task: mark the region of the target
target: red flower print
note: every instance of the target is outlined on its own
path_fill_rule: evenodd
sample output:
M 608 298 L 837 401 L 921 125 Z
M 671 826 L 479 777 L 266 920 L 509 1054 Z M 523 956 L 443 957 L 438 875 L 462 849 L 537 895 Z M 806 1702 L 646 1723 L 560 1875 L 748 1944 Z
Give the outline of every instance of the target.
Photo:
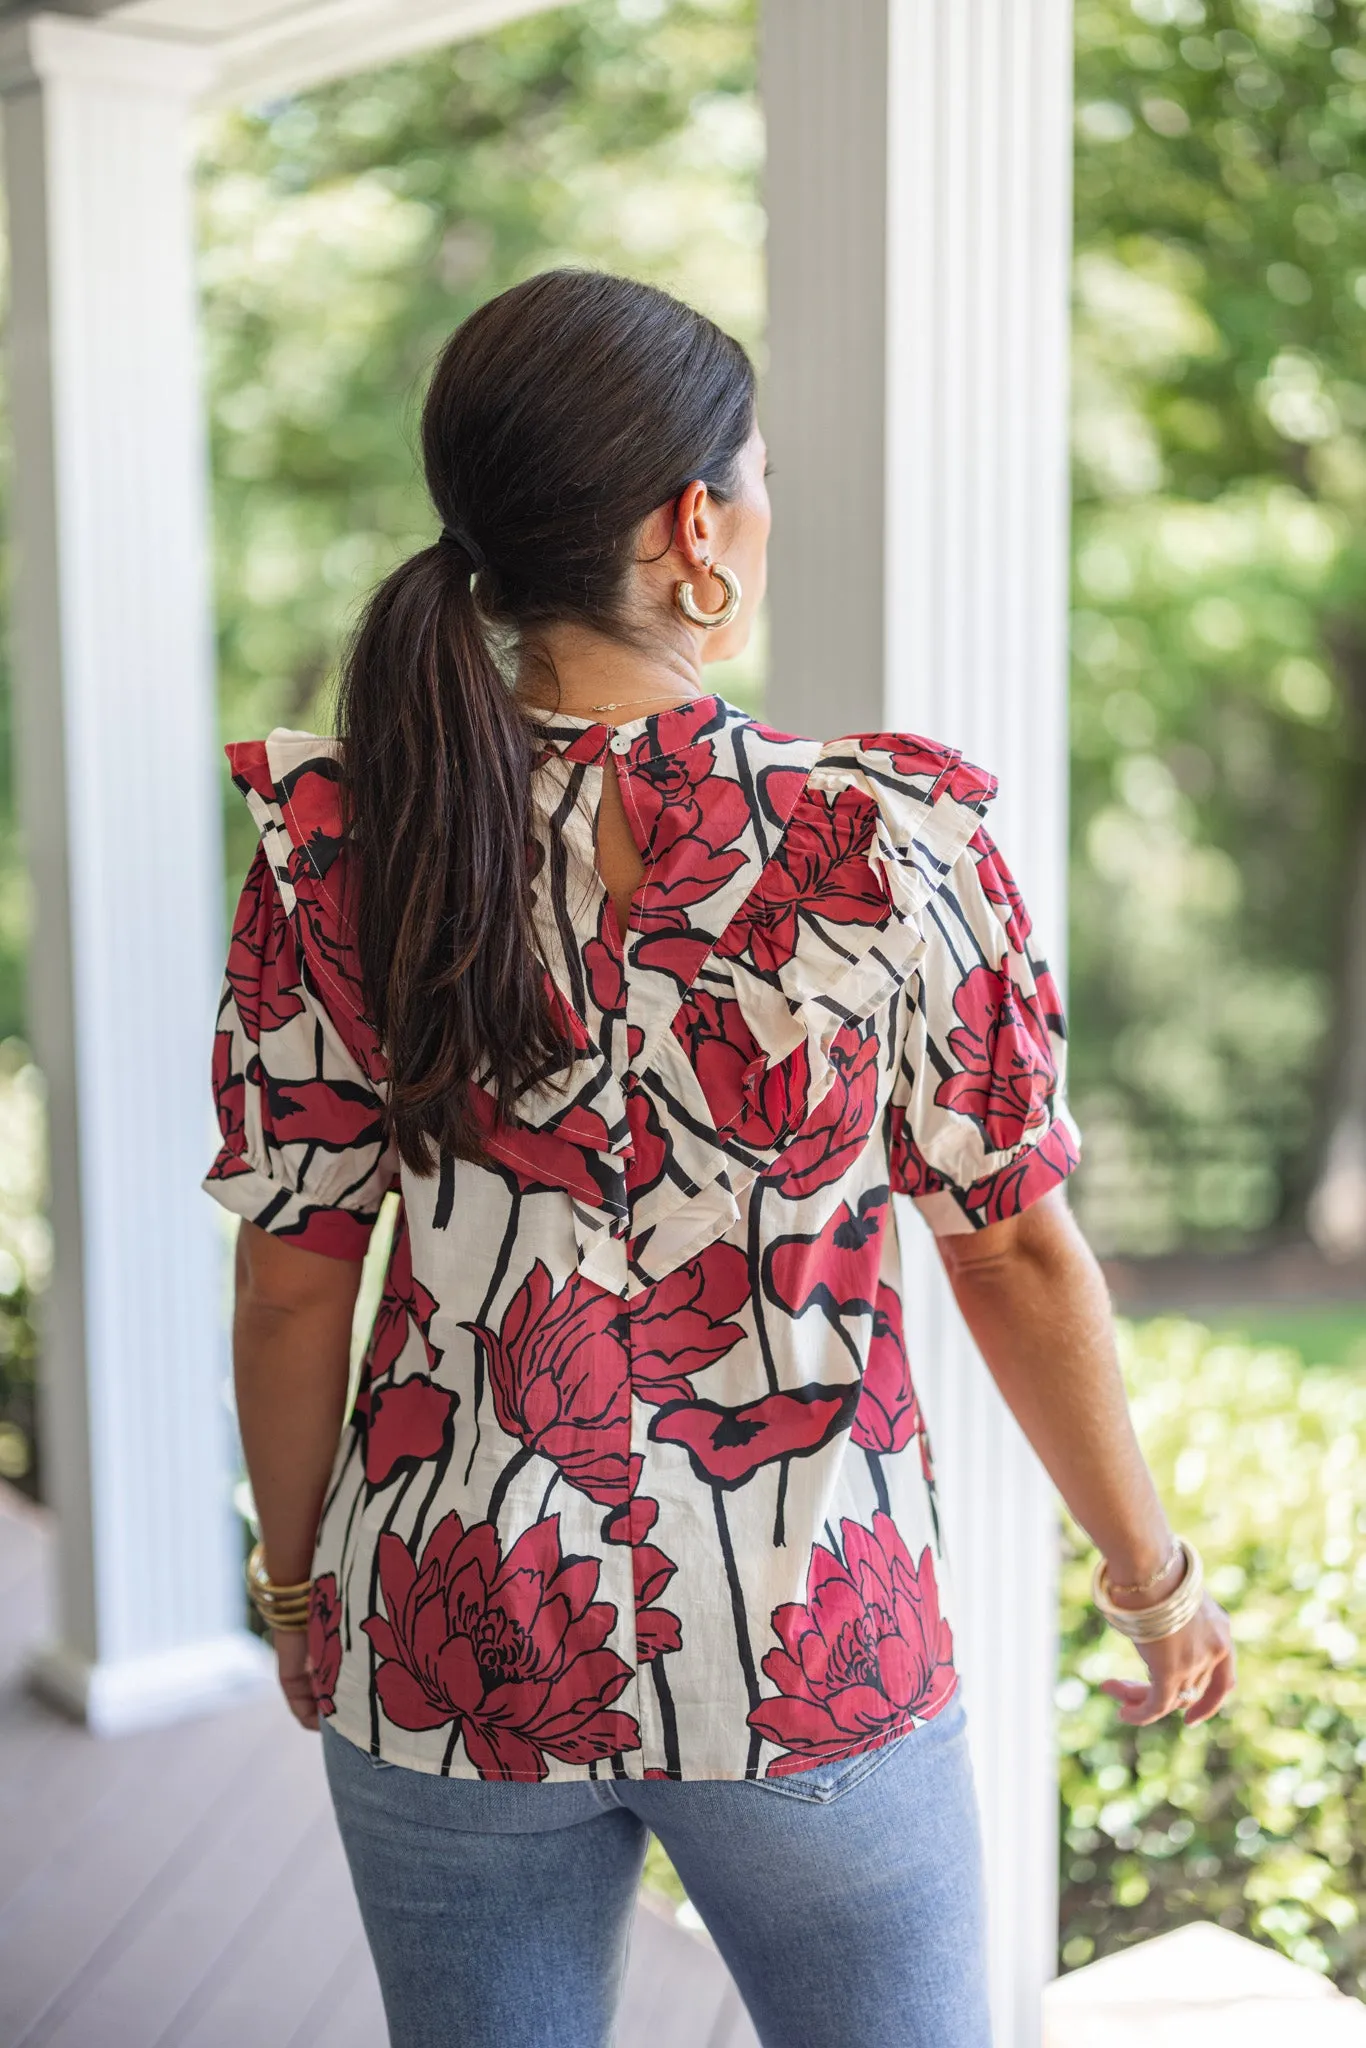
M 889 1112 L 889 1167 L 892 1192 L 919 1199 L 943 1191 L 947 1185 L 946 1181 L 929 1166 L 911 1134 L 910 1124 L 905 1109 L 897 1105 Z
M 415 1326 L 422 1340 L 428 1373 L 435 1370 L 443 1353 L 431 1343 L 429 1332 L 438 1304 L 433 1294 L 413 1276 L 411 1239 L 406 1210 L 400 1205 L 389 1257 L 384 1288 L 368 1345 L 365 1364 L 367 1380 L 376 1380 L 392 1370 L 408 1340 L 411 1329 Z
M 1047 1118 L 1047 1100 L 1057 1076 L 1046 1030 L 1030 1005 L 1022 1000 L 1003 962 L 996 970 L 982 964 L 968 974 L 955 992 L 954 1009 L 961 1023 L 949 1034 L 948 1046 L 963 1071 L 947 1076 L 936 1089 L 935 1103 L 972 1119 L 981 1126 L 992 1151 L 1010 1150 Z
M 336 1574 L 329 1572 L 313 1580 L 310 1600 L 307 1639 L 308 1670 L 315 1701 L 320 1713 L 329 1717 L 335 1710 L 333 1697 L 342 1661 L 341 1628 L 341 1605 Z
M 717 944 L 720 957 L 735 958 L 747 954 L 759 972 L 772 974 L 792 960 L 796 948 L 800 915 L 814 915 L 832 924 L 882 927 L 892 914 L 882 881 L 867 859 L 878 817 L 876 804 L 859 790 L 844 790 L 832 798 L 809 788 L 796 806 L 778 850 L 765 867 L 748 899 Z
M 305 1008 L 299 987 L 301 977 L 296 947 L 262 843 L 258 843 L 239 898 L 225 970 L 245 1032 L 258 1045 L 263 1031 L 277 1030 Z
M 876 1111 L 880 1041 L 871 1027 L 862 1038 L 856 1025 L 846 1024 L 831 1045 L 829 1056 L 835 1079 L 812 1115 L 798 1129 L 765 1179 L 789 1200 L 801 1199 L 839 1179 L 865 1145 Z
M 610 900 L 605 898 L 600 912 L 596 936 L 588 940 L 583 947 L 583 959 L 590 995 L 600 1012 L 609 1017 L 625 1010 L 626 1004 L 626 988 L 622 947 L 614 908 Z
M 856 1212 L 844 1202 L 817 1235 L 778 1237 L 763 1255 L 763 1276 L 767 1295 L 790 1314 L 798 1317 L 815 1303 L 835 1323 L 845 1314 L 871 1313 L 874 1308 L 878 1271 L 881 1259 L 881 1229 L 890 1194 L 888 1188 L 877 1188 L 862 1195 Z
M 685 997 L 671 1025 L 697 1077 L 719 1134 L 760 1152 L 771 1150 L 782 1135 L 805 1111 L 809 1081 L 809 1065 L 804 1044 L 773 1067 L 745 1022 L 739 1002 L 696 987 Z
M 656 1500 L 648 1496 L 633 1494 L 629 1501 L 611 1510 L 602 1523 L 602 1536 L 606 1542 L 633 1545 L 644 1542 L 658 1517 L 659 1507 Z M 642 1461 L 633 1459 L 633 1465 Z
M 211 1084 L 223 1145 L 211 1171 L 213 1177 L 226 1178 L 253 1170 L 243 1155 L 245 1148 L 245 1088 L 243 1075 L 233 1069 L 233 1032 L 219 1029 L 213 1037 Z
M 367 1350 L 354 1412 L 364 1429 L 364 1471 L 371 1487 L 383 1486 L 400 1470 L 409 1470 L 445 1449 L 459 1396 L 432 1383 L 443 1354 L 428 1334 L 438 1305 L 431 1293 L 414 1277 L 406 1212 L 400 1208 L 383 1291 Z M 399 1381 L 392 1376 L 414 1328 L 422 1341 L 425 1365 Z
M 766 1654 L 761 1669 L 779 1693 L 750 1712 L 749 1725 L 788 1752 L 768 1764 L 768 1777 L 787 1775 L 849 1756 L 907 1732 L 916 1720 L 930 1719 L 949 1701 L 956 1682 L 951 1631 L 940 1616 L 937 1584 L 928 1545 L 916 1567 L 890 1517 L 878 1511 L 869 1530 L 848 1519 L 842 1525 L 844 1560 L 820 1543 L 814 1544 L 808 1574 L 806 1603 L 781 1606 L 771 1619 L 782 1647 Z
M 632 921 L 639 931 L 676 928 L 678 913 L 712 896 L 744 865 L 745 853 L 734 844 L 750 824 L 749 806 L 739 782 L 715 773 L 715 752 L 710 742 L 701 742 L 661 758 L 651 758 L 652 739 L 646 734 L 633 744 L 624 795 L 627 813 L 638 836 L 646 863 L 646 880 L 638 896 Z
M 604 1645 L 618 1618 L 612 1604 L 594 1601 L 600 1569 L 597 1559 L 562 1557 L 555 1514 L 533 1525 L 502 1558 L 497 1530 L 487 1521 L 466 1529 L 454 1510 L 436 1525 L 418 1562 L 398 1535 L 387 1531 L 378 1538 L 379 1584 L 385 1610 L 362 1623 L 379 1659 L 376 1681 L 380 1704 L 392 1724 L 416 1732 L 455 1722 L 470 1761 L 483 1779 L 543 1780 L 548 1774 L 547 1756 L 579 1766 L 640 1745 L 638 1725 L 632 1717 L 609 1708 L 631 1679 L 631 1667 Z
M 578 1054 L 587 1049 L 593 1042 L 586 1025 L 547 972 L 542 978 L 547 1011 L 554 1032 L 572 1054 Z M 561 1067 L 571 1062 L 566 1059 L 561 1061 Z
M 565 1135 L 565 1126 L 553 1132 L 522 1125 L 510 1125 L 499 1119 L 494 1099 L 483 1089 L 471 1083 L 469 1102 L 479 1136 L 489 1160 L 523 1193 L 561 1190 L 592 1207 L 625 1206 L 625 1186 L 606 1162 L 610 1139 L 602 1118 L 590 1117 L 591 1129 L 575 1123 L 573 1137 Z
M 718 1362 L 744 1337 L 744 1328 L 731 1320 L 751 1298 L 748 1260 L 739 1247 L 720 1240 L 633 1299 L 630 1327 L 632 1391 L 640 1400 L 652 1404 L 693 1397 L 688 1376 Z
M 662 1126 L 657 1105 L 632 1074 L 626 1073 L 623 1084 L 626 1112 L 631 1135 L 632 1153 L 626 1168 L 626 1185 L 631 1198 L 638 1199 L 658 1184 L 665 1171 L 670 1154 L 670 1146 Z
M 901 1451 L 924 1427 L 910 1372 L 904 1340 L 900 1299 L 892 1287 L 879 1282 L 873 1322 L 873 1332 L 864 1373 L 860 1398 L 852 1429 L 852 1441 L 861 1448 L 885 1455 Z
M 458 1395 L 438 1387 L 420 1371 L 401 1381 L 385 1380 L 371 1388 L 365 1433 L 364 1466 L 367 1482 L 374 1487 L 385 1485 L 399 1469 L 410 1470 L 437 1455 L 447 1444 Z
M 1009 946 L 1018 955 L 1024 955 L 1032 927 L 1028 913 L 1013 876 L 986 830 L 982 826 L 970 841 L 970 848 L 977 859 L 977 877 L 986 898 L 1001 914 Z
M 634 1551 L 632 1559 L 636 1610 L 637 1663 L 646 1663 L 659 1655 L 678 1650 L 682 1647 L 681 1623 L 677 1615 L 655 1605 L 676 1570 L 675 1564 L 656 1546 L 641 1543 Z
M 964 760 L 958 750 L 943 747 L 912 734 L 880 733 L 857 736 L 857 743 L 865 754 L 884 753 L 889 754 L 891 770 L 898 775 L 933 778 L 930 802 L 947 793 L 958 804 L 980 810 L 995 796 L 998 786 L 997 779 L 986 771 Z
M 760 1467 L 781 1458 L 809 1455 L 825 1447 L 843 1429 L 848 1427 L 858 1402 L 858 1382 L 830 1385 L 811 1383 L 733 1408 L 702 1400 L 679 1402 L 660 1410 L 650 1425 L 651 1439 L 683 1445 L 698 1479 L 730 1491 L 746 1483 Z
M 976 1223 L 983 1225 L 1017 1215 L 1059 1183 L 1077 1166 L 1079 1155 L 1067 1125 L 1055 1122 L 1046 1134 L 1008 1166 L 971 1187 L 962 1198 L 964 1208 Z
M 286 1080 L 267 1073 L 253 1058 L 246 1078 L 263 1083 L 263 1122 L 279 1147 L 296 1142 L 323 1150 L 353 1150 L 372 1144 L 378 1153 L 385 1141 L 381 1110 L 372 1091 L 363 1084 L 343 1079 L 310 1079 Z
M 496 1415 L 503 1430 L 554 1463 L 567 1481 L 594 1500 L 609 1506 L 623 1503 L 630 1495 L 630 1398 L 624 1316 L 620 1300 L 576 1273 L 556 1292 L 549 1270 L 539 1258 L 507 1307 L 498 1332 L 474 1323 L 463 1324 L 485 1348 Z

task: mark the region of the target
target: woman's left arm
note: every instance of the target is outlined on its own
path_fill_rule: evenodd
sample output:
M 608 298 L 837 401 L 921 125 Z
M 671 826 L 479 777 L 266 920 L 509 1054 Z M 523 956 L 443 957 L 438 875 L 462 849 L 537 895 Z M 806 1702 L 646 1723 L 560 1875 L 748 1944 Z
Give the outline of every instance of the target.
M 348 1381 L 352 1320 L 362 1269 L 361 1262 L 324 1255 L 295 1246 L 244 1219 L 237 1239 L 233 1355 L 239 1432 L 260 1526 L 265 1569 L 275 1583 L 296 1584 L 310 1578 L 317 1528 L 343 1422 Z M 305 1633 L 280 1631 L 273 1634 L 281 1684 L 293 1713 L 306 1728 L 317 1729 L 318 1717 L 308 1670 Z
M 1100 1267 L 1073 1219 L 1059 1187 L 1013 1218 L 936 1239 L 960 1310 L 1002 1394 L 1075 1518 L 1109 1562 L 1111 1580 L 1125 1585 L 1148 1578 L 1171 1552 L 1172 1533 L 1133 1428 L 1115 1345 L 1111 1304 Z M 1149 1670 L 1149 1683 L 1108 1679 L 1101 1687 L 1119 1701 L 1121 1719 L 1139 1725 L 1155 1720 L 1173 1709 L 1178 1691 L 1196 1685 L 1200 1694 L 1185 1715 L 1193 1723 L 1215 1713 L 1234 1683 L 1235 1659 L 1227 1616 L 1208 1595 L 1201 1609 L 1179 1633 L 1137 1646 Z M 1116 1604 L 1132 1608 L 1150 1606 L 1170 1592 L 1181 1576 L 1179 1562 L 1140 1596 L 1115 1596 Z

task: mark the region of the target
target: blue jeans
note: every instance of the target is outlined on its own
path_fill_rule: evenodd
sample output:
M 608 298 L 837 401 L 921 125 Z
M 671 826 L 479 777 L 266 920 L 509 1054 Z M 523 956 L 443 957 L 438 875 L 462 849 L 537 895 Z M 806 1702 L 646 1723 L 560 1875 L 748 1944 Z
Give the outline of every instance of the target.
M 735 1979 L 765 2048 L 989 2048 L 981 1851 L 961 1689 L 935 1719 L 897 1741 L 854 1758 L 776 1780 L 522 1784 L 451 1779 L 379 1762 L 322 1724 L 327 1775 L 385 2005 L 392 2048 L 608 2048 L 622 1979 L 637 1887 L 650 1831 L 660 1838 Z

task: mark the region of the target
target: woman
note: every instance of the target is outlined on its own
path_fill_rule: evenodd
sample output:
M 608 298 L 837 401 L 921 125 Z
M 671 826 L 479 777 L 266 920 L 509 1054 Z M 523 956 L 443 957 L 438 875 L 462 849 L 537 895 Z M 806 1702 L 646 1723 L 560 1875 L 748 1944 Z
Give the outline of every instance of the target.
M 502 294 L 458 329 L 438 362 L 422 421 L 426 479 L 444 529 L 379 588 L 350 651 L 336 741 L 285 731 L 227 750 L 262 834 L 237 917 L 215 1050 L 223 1149 L 204 1184 L 239 1216 L 235 1370 L 241 1430 L 262 1532 L 250 1573 L 293 1712 L 323 1734 L 325 1763 L 396 2045 L 584 2048 L 607 2041 L 648 1831 L 662 1838 L 773 2048 L 980 2048 L 988 2041 L 979 1842 L 930 1449 L 908 1367 L 892 1192 L 909 1194 L 935 1234 L 962 1310 L 1002 1391 L 1104 1563 L 1103 1610 L 1143 1642 L 1147 1681 L 1108 1683 L 1127 1722 L 1213 1714 L 1233 1682 L 1229 1629 L 1167 1525 L 1127 1419 L 1102 1281 L 1062 1199 L 1077 1144 L 1062 1098 L 1063 1017 L 1017 891 L 983 821 L 996 784 L 950 749 L 906 733 L 811 741 L 771 731 L 703 689 L 703 666 L 742 648 L 764 586 L 769 511 L 751 365 L 730 337 L 661 292 L 610 276 L 555 271 Z M 402 1198 L 382 1300 L 348 1419 L 347 1347 L 362 1255 L 388 1189 Z

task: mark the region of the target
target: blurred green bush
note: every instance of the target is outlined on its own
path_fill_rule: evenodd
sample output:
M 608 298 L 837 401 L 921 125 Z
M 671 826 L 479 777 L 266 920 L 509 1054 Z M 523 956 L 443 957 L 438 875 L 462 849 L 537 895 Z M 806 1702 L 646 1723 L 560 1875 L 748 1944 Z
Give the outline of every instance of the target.
M 1088 1597 L 1092 1552 L 1073 1524 L 1064 1529 L 1062 1674 L 1058 1690 L 1063 1843 L 1060 1939 L 1062 1967 L 1070 1968 L 1191 1919 L 1209 1919 L 1271 1945 L 1358 1995 L 1366 1990 L 1366 1783 L 1366 1660 L 1365 1369 L 1306 1365 L 1296 1350 L 1224 1338 L 1191 1321 L 1161 1320 L 1119 1330 L 1136 1425 L 1174 1524 L 1202 1548 L 1214 1593 L 1230 1612 L 1238 1657 L 1238 1687 L 1223 1712 L 1192 1728 L 1175 1716 L 1138 1731 L 1119 1722 L 1113 1702 L 1095 1689 L 1104 1677 L 1137 1674 L 1137 1653 L 1099 1622 Z

